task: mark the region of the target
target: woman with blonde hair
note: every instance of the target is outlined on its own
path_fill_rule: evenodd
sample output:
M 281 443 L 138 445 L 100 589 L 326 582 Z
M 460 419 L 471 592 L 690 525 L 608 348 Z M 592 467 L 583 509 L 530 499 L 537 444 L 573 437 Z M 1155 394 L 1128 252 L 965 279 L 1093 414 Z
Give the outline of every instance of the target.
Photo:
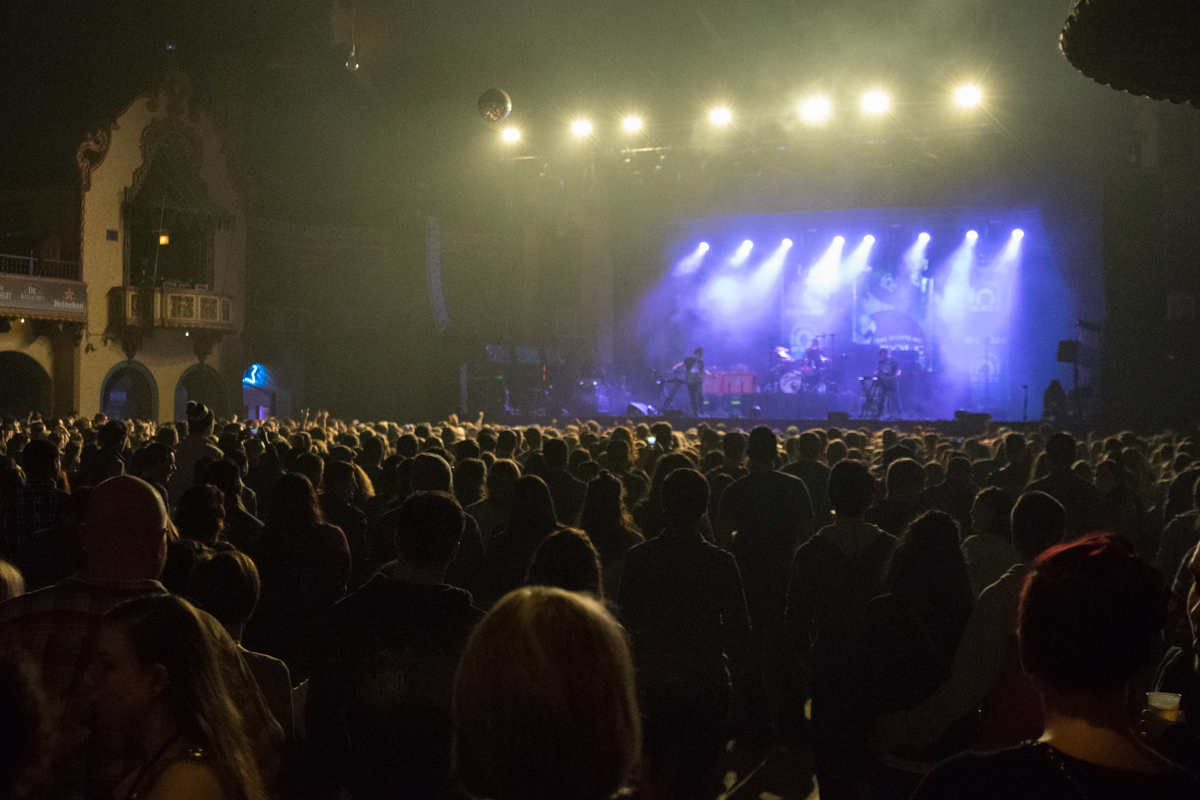
M 584 595 L 546 587 L 524 587 L 503 597 L 474 631 L 459 664 L 454 692 L 455 766 L 462 785 L 472 797 L 499 800 L 604 800 L 619 791 L 640 757 L 641 731 L 632 660 L 625 632 L 598 601 Z
M 185 797 L 195 800 L 263 800 L 266 796 L 261 775 L 251 745 L 251 736 L 223 678 L 219 643 L 213 640 L 213 631 L 188 602 L 174 595 L 158 595 L 126 601 L 106 614 L 97 641 L 90 681 L 98 709 L 109 725 L 128 731 L 143 753 L 141 765 L 122 780 L 114 794 L 116 798 L 151 800 Z

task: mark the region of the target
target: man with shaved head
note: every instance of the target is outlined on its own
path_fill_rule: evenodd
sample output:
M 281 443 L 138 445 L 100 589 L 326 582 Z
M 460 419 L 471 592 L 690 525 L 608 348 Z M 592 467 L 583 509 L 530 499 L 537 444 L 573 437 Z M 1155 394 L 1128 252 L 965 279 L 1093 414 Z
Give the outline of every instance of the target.
M 82 570 L 58 584 L 0 603 L 0 650 L 23 649 L 38 668 L 53 718 L 58 718 L 64 710 L 86 707 L 87 686 L 84 678 L 93 655 L 94 642 L 106 612 L 130 598 L 167 594 L 157 579 L 165 563 L 168 539 L 174 536 L 162 498 L 148 482 L 129 476 L 116 476 L 101 483 L 92 491 L 86 510 L 81 542 L 84 555 Z M 70 733 L 73 745 L 81 746 L 93 733 L 86 720 L 72 718 Z M 120 778 L 120 758 L 105 760 L 117 774 L 92 776 L 106 783 Z

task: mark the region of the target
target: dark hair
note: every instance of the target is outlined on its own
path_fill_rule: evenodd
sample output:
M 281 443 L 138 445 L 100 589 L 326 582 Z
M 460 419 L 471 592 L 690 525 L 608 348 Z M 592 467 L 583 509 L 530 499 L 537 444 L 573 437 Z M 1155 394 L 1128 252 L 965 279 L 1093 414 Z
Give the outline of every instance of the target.
M 260 596 L 261 583 L 258 571 L 250 557 L 238 551 L 220 551 L 192 566 L 187 595 L 188 599 L 224 625 L 244 624 L 251 616 Z
M 514 486 L 507 529 L 517 541 L 537 543 L 559 527 L 556 519 L 552 497 L 546 484 L 540 477 L 533 475 L 525 475 L 518 479 Z
M 687 524 L 699 519 L 707 510 L 710 494 L 708 482 L 698 471 L 690 468 L 679 468 L 670 472 L 662 482 L 661 497 L 661 506 L 666 524 Z
M 288 533 L 310 530 L 324 523 L 324 519 L 315 490 L 307 477 L 297 472 L 289 472 L 282 476 L 271 491 L 269 508 L 265 523 L 268 529 Z
M 214 421 L 214 414 L 208 407 L 195 401 L 189 401 L 186 406 L 187 423 L 189 434 L 194 435 L 211 431 Z
M 223 492 L 226 510 L 243 508 L 241 494 L 242 483 L 241 478 L 241 469 L 237 463 L 229 457 L 219 459 L 208 464 L 201 473 L 199 477 L 202 482 L 216 487 Z
M 620 479 L 607 470 L 602 470 L 588 485 L 580 520 L 580 526 L 587 534 L 598 551 L 606 558 L 618 556 L 627 549 L 619 532 L 623 529 L 640 535 L 624 504 L 624 486 Z
M 886 486 L 888 494 L 915 494 L 920 492 L 925 485 L 926 473 L 919 463 L 912 458 L 902 457 L 891 462 L 886 473 Z
M 1065 528 L 1065 511 L 1060 502 L 1048 494 L 1038 491 L 1030 491 L 1022 494 L 1018 499 L 1011 512 L 1011 527 L 1014 546 L 1024 560 L 1029 561 L 1048 548 L 1062 541 Z
M 209 546 L 216 544 L 220 540 L 224 525 L 225 516 L 224 493 L 216 487 L 209 484 L 198 484 L 190 487 L 181 495 L 173 520 L 181 538 L 198 541 Z
M 775 433 L 768 427 L 760 425 L 754 428 L 750 434 L 746 452 L 750 461 L 760 464 L 772 465 L 778 454 L 778 440 Z
M 452 560 L 464 530 L 465 515 L 457 500 L 449 493 L 438 491 L 418 491 L 409 496 L 394 513 L 394 545 L 405 561 L 418 568 L 424 568 L 447 565 Z
M 1099 534 L 1049 549 L 1036 559 L 1024 585 L 1019 612 L 1019 642 L 1023 667 L 1040 683 L 1056 691 L 1100 693 L 1123 686 L 1135 678 L 1146 665 L 1168 617 L 1171 595 L 1160 573 L 1136 555 L 1128 541 L 1111 534 Z
M 563 528 L 546 537 L 538 547 L 531 561 L 526 581 L 527 585 L 553 586 L 569 591 L 590 593 L 599 599 L 603 599 L 602 570 L 597 550 L 585 532 L 571 528 Z
M 545 440 L 542 446 L 542 451 L 545 468 L 549 470 L 557 470 L 565 468 L 567 464 L 569 456 L 567 443 L 559 439 L 550 438 Z
M 722 450 L 727 458 L 740 458 L 746 454 L 747 444 L 747 440 L 745 435 L 739 431 L 726 432 L 722 438 Z
M 1045 443 L 1045 454 L 1048 461 L 1053 465 L 1069 467 L 1075 461 L 1076 447 L 1076 442 L 1070 434 L 1059 432 L 1050 436 Z
M 810 430 L 799 435 L 796 450 L 797 457 L 810 460 L 819 458 L 822 445 L 821 438 L 815 433 Z
M 906 527 L 890 557 L 885 574 L 885 584 L 889 592 L 898 594 L 924 611 L 957 615 L 964 625 L 973 604 L 973 596 L 967 567 L 961 547 L 959 526 L 951 516 L 939 511 L 929 511 L 919 516 Z
M 946 478 L 951 479 L 970 481 L 972 474 L 972 469 L 970 460 L 962 456 L 954 456 L 947 461 L 946 470 Z
M 1006 536 L 1010 536 L 1009 527 L 1009 519 L 1013 506 L 1010 494 L 1002 488 L 993 486 L 983 489 L 975 496 L 974 507 L 979 507 L 991 520 L 993 524 L 991 532 L 1003 531 Z
M 484 462 L 478 458 L 464 458 L 455 465 L 453 473 L 453 480 L 454 494 L 464 506 L 480 501 L 484 495 L 484 488 L 488 470 Z
M 830 472 L 828 494 L 832 508 L 838 516 L 860 517 L 874 502 L 875 480 L 866 465 L 861 462 L 843 459 L 833 466 Z
M 50 441 L 41 439 L 35 439 L 28 442 L 21 451 L 24 470 L 30 480 L 54 479 L 57 475 L 60 455 L 58 448 Z
M 227 635 L 202 621 L 195 608 L 185 600 L 173 595 L 158 595 L 128 600 L 105 614 L 105 623 L 117 627 L 123 632 L 132 651 L 144 665 L 162 665 L 169 677 L 163 695 L 176 723 L 192 742 L 204 748 L 211 757 L 209 763 L 217 774 L 228 795 L 257 800 L 265 797 L 261 776 L 254 758 L 242 716 L 230 696 L 220 665 L 220 644 L 213 637 Z

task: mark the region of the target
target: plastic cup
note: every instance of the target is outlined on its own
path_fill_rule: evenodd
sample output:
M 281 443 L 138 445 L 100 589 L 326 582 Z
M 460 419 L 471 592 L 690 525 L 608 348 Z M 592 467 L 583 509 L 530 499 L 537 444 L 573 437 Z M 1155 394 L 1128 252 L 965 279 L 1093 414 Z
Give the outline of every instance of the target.
M 1151 712 L 1170 722 L 1177 722 L 1181 695 L 1173 693 L 1159 692 L 1147 692 L 1148 706 Z

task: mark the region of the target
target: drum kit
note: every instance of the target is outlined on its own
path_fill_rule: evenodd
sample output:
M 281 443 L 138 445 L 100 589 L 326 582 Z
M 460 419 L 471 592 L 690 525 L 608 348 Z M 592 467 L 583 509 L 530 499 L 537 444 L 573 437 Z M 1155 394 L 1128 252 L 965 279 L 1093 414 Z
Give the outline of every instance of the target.
M 836 387 L 832 378 L 829 359 L 822 353 L 806 353 L 804 357 L 797 359 L 792 357 L 790 352 L 786 347 L 775 347 L 772 360 L 774 364 L 768 372 L 763 391 L 773 391 L 785 394 L 823 394 L 836 392 Z

